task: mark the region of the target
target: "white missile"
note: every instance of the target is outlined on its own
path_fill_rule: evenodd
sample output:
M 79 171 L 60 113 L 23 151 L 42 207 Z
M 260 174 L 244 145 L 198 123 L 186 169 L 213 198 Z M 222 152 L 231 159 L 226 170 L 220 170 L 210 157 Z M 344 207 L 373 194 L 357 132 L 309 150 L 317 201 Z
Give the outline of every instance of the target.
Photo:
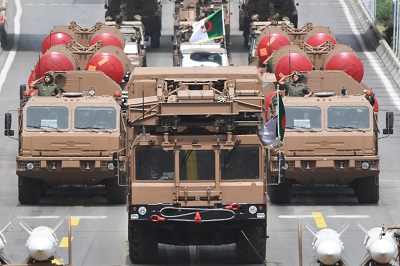
M 56 249 L 58 245 L 58 240 L 55 232 L 60 225 L 61 225 L 63 221 L 61 221 L 52 229 L 48 227 L 44 226 L 40 226 L 32 229 L 26 224 L 20 220 L 20 224 L 30 235 L 26 243 L 26 246 L 28 250 L 29 254 L 26 260 L 27 263 L 32 260 L 39 261 L 45 261 L 50 260 L 54 258 L 61 259 L 61 257 L 56 253 Z
M 382 227 L 377 227 L 373 228 L 368 231 L 362 225 L 358 223 L 358 226 L 367 234 L 364 241 L 364 245 L 367 251 L 367 253 L 364 257 L 360 265 L 365 265 L 371 261 L 382 264 L 387 264 L 397 257 L 398 251 L 397 245 L 392 231 L 389 231 L 382 235 Z
M 341 237 L 342 234 L 350 225 L 346 222 L 339 231 L 327 228 L 322 229 L 317 232 L 311 227 L 307 224 L 306 227 L 314 236 L 314 239 L 312 243 L 312 246 L 315 253 L 314 257 L 310 261 L 309 265 L 313 265 L 318 262 L 322 263 L 324 265 L 336 265 L 336 263 L 341 262 L 347 264 L 342 256 L 342 254 L 344 247 Z
M 0 265 L 5 264 L 12 264 L 11 259 L 4 253 L 4 249 L 6 245 L 6 241 L 3 233 L 11 224 L 11 222 L 9 222 L 0 232 Z

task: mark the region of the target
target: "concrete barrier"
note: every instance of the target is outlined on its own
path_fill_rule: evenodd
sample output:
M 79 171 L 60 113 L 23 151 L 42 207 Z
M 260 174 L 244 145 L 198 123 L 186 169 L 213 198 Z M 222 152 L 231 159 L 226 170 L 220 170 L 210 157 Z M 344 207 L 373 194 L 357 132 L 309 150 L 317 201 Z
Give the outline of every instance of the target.
M 400 61 L 389 45 L 381 35 L 376 27 L 375 23 L 373 22 L 368 13 L 361 0 L 347 0 L 347 4 L 353 11 L 362 28 L 364 34 L 371 44 L 387 69 L 397 86 L 400 87 Z

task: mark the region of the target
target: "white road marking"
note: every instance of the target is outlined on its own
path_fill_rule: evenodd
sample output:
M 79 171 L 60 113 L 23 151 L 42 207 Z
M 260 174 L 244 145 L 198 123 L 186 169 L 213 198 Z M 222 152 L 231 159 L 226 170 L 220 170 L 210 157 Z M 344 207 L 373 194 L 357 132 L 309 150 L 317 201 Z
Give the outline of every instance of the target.
M 16 218 L 21 219 L 58 219 L 61 217 L 59 216 L 19 216 Z M 88 219 L 105 219 L 108 217 L 106 216 L 71 216 L 71 218 Z
M 397 92 L 389 81 L 385 76 L 381 68 L 373 65 L 373 69 L 375 70 L 379 77 L 379 78 L 382 82 L 383 87 L 386 91 L 388 96 L 389 95 L 390 95 L 391 101 L 394 103 L 398 110 L 400 110 L 400 98 Z M 351 29 L 353 33 L 356 37 L 363 51 L 367 50 L 365 45 L 362 40 L 360 34 L 355 26 L 355 23 L 352 17 L 351 18 L 350 12 L 347 6 L 344 2 L 344 0 L 339 0 L 340 4 L 341 4 L 347 19 L 350 25 Z M 364 52 L 364 53 L 368 59 L 368 60 L 372 62 L 375 61 L 373 54 L 375 54 L 375 51 L 374 53 L 368 52 Z
M 19 38 L 20 34 L 20 21 L 22 14 L 22 9 L 21 5 L 20 0 L 15 0 L 16 10 L 16 14 L 14 20 L 14 33 L 13 46 L 10 52 L 9 53 L 5 63 L 0 73 L 0 93 L 5 81 L 8 73 L 14 60 L 16 54 L 18 49 Z

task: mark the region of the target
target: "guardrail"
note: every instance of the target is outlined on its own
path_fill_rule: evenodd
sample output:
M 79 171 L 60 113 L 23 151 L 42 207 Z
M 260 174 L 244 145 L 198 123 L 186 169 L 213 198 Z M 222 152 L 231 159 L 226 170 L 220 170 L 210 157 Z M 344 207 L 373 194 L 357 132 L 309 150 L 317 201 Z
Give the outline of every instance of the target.
M 393 51 L 386 41 L 381 35 L 376 27 L 375 23 L 373 22 L 368 13 L 361 0 L 347 0 L 347 4 L 352 8 L 356 17 L 360 24 L 367 39 L 368 39 L 380 58 L 393 79 L 399 88 L 400 86 L 400 60 Z

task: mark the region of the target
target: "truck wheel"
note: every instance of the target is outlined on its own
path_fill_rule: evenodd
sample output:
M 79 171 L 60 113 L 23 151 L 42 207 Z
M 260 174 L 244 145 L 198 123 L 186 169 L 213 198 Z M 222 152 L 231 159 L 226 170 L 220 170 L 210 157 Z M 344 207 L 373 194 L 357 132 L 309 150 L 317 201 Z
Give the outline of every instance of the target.
M 266 239 L 264 236 L 262 227 L 249 227 L 251 226 L 242 228 L 239 232 L 237 243 L 237 249 L 239 257 L 242 263 L 247 264 L 257 264 L 265 262 L 266 252 Z M 245 233 L 246 237 L 242 234 Z
M 107 200 L 110 204 L 125 204 L 126 200 L 127 191 L 127 187 L 125 186 L 119 186 L 117 181 L 115 178 L 105 179 L 106 194 Z
M 291 195 L 292 185 L 290 181 L 286 180 L 285 182 L 278 185 L 268 185 L 267 188 L 267 193 L 269 198 L 272 203 L 277 204 L 286 204 L 290 203 L 291 199 Z
M 18 191 L 19 193 L 18 198 L 20 203 L 23 204 L 37 204 L 40 202 L 41 196 L 41 180 L 31 178 L 23 177 L 18 177 Z
M 128 230 L 129 252 L 129 256 L 132 263 L 137 264 L 144 264 L 155 263 L 158 251 L 158 247 L 156 229 L 151 226 L 143 226 L 137 227 L 133 226 L 129 222 Z
M 160 35 L 158 31 L 154 31 L 151 36 L 151 47 L 154 48 L 159 48 L 160 46 Z
M 376 203 L 378 202 L 380 197 L 379 194 L 379 175 L 375 176 L 372 176 L 358 179 L 357 178 L 355 186 L 353 189 L 360 203 Z

